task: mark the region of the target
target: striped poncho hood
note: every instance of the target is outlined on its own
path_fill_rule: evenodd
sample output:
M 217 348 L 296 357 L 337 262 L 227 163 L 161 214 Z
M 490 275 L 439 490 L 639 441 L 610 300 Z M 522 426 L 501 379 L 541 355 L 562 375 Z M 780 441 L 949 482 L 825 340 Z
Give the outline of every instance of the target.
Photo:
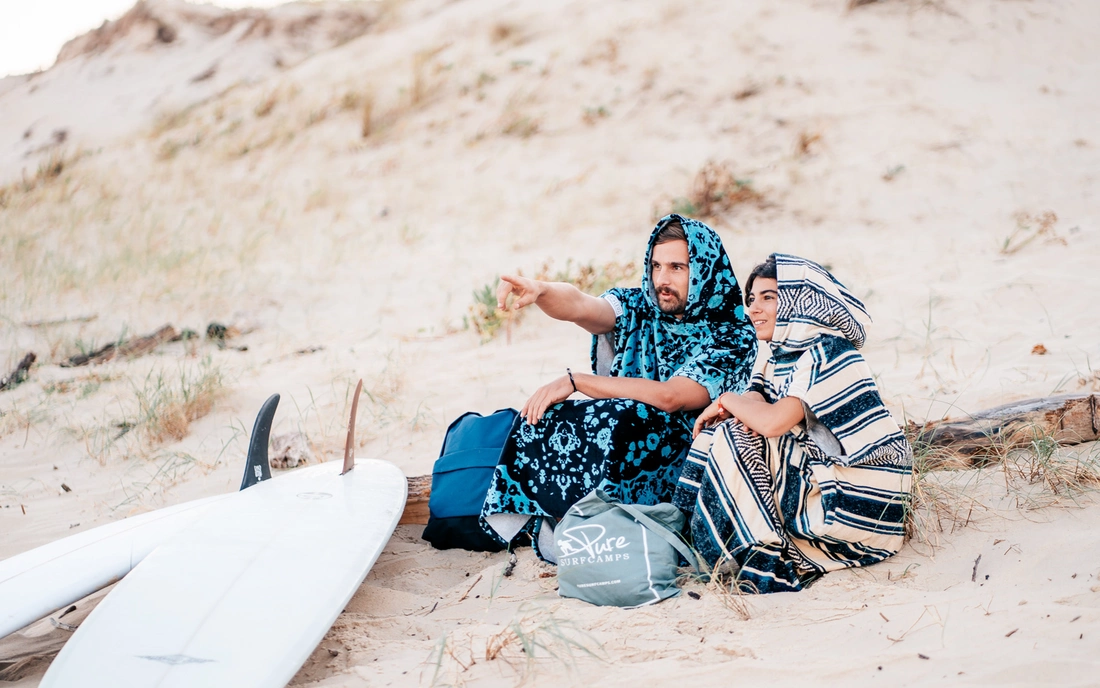
M 806 259 L 784 254 L 774 254 L 777 272 L 778 294 L 776 324 L 771 343 L 772 357 L 759 381 L 771 397 L 797 396 L 808 406 L 807 422 L 821 423 L 832 433 L 843 449 L 840 461 L 846 465 L 903 464 L 912 459 L 909 444 L 883 403 L 869 367 L 858 350 L 865 342 L 865 326 L 871 322 L 865 306 L 822 266 Z
M 866 338 L 865 327 L 872 321 L 863 303 L 851 293 L 823 267 L 815 262 L 791 255 L 776 253 L 774 257 L 776 265 L 778 288 L 778 304 L 775 328 L 770 345 L 775 353 L 803 351 L 812 346 L 823 336 L 843 337 L 856 349 L 862 348 Z

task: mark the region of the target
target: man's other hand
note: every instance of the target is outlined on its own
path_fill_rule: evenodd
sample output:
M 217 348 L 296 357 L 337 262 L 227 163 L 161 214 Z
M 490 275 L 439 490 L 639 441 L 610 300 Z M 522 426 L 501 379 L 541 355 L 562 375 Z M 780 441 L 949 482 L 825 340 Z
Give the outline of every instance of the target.
M 511 310 L 519 310 L 535 302 L 541 292 L 540 282 L 519 276 L 502 275 L 498 284 L 497 293 L 498 309 L 505 310 L 509 293 L 515 297 L 511 306 Z
M 570 381 L 568 376 L 563 376 L 538 389 L 526 402 L 520 412 L 521 416 L 531 425 L 536 425 L 550 406 L 566 400 L 573 392 L 573 385 Z

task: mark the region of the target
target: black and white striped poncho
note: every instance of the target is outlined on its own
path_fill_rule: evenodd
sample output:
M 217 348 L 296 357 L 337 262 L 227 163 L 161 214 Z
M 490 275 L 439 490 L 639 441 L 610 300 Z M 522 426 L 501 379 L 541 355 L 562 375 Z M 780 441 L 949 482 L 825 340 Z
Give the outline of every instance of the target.
M 729 421 L 701 434 L 693 444 L 673 500 L 688 516 L 693 545 L 713 567 L 730 561 L 740 568 L 739 579 L 747 591 L 766 592 L 798 590 L 827 571 L 875 563 L 897 552 L 902 545 L 911 478 L 911 447 L 882 402 L 870 370 L 858 349 L 863 345 L 869 317 L 863 304 L 819 264 L 793 256 L 775 253 L 779 293 L 776 324 L 769 356 L 759 355 L 749 387 L 771 402 L 794 396 L 803 401 L 806 420 L 781 437 L 765 438 L 748 433 L 741 424 Z

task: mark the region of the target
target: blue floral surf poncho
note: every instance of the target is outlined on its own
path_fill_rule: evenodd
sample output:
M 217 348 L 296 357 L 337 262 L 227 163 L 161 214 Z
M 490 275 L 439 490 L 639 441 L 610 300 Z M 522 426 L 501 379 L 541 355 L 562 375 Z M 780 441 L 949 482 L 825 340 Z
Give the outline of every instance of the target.
M 671 500 L 691 436 L 694 412 L 669 413 L 630 398 L 570 400 L 551 406 L 536 426 L 519 421 L 508 438 L 482 510 L 481 523 L 486 532 L 509 543 L 524 531 L 531 533 L 538 555 L 553 562 L 552 529 L 573 503 L 597 488 L 626 503 L 654 504 Z M 613 288 L 603 295 L 616 311 L 616 325 L 612 333 L 594 336 L 591 355 L 594 374 L 666 381 L 677 375 L 702 384 L 712 399 L 727 391 L 743 391 L 748 384 L 756 349 L 755 332 L 744 314 L 741 291 L 719 236 L 703 223 L 672 214 L 659 221 L 650 238 L 641 288 Z M 685 231 L 689 248 L 690 280 L 685 309 L 680 319 L 659 310 L 648 267 L 657 235 L 671 221 L 678 221 Z

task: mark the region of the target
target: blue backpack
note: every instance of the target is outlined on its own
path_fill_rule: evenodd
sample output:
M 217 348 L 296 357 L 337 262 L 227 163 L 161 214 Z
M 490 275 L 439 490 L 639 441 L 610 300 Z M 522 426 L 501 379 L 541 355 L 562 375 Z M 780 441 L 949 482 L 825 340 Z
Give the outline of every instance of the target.
M 499 410 L 486 417 L 472 411 L 460 416 L 447 429 L 440 455 L 433 467 L 432 484 L 429 500 L 429 520 L 422 537 L 438 549 L 458 548 L 476 551 L 496 552 L 504 549 L 506 544 L 484 532 L 477 522 L 503 448 L 519 416 L 518 411 L 510 408 Z

